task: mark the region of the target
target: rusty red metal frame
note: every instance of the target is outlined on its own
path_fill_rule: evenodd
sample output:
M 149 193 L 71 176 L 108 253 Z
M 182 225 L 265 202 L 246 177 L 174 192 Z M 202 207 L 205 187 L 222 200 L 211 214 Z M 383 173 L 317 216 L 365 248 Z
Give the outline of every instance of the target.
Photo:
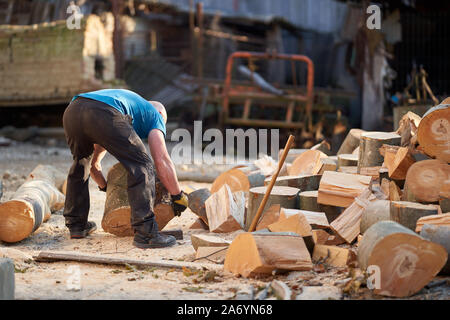
M 303 101 L 306 103 L 306 121 L 309 131 L 312 127 L 312 110 L 313 98 L 314 66 L 312 60 L 308 57 L 303 55 L 271 53 L 255 52 L 246 52 L 240 51 L 232 54 L 228 57 L 226 69 L 226 76 L 223 93 L 223 108 L 221 116 L 221 122 L 224 123 L 254 125 L 278 125 L 287 128 L 298 128 L 299 124 L 291 121 L 292 118 L 293 106 L 288 108 L 287 121 L 277 121 L 265 120 L 247 119 L 245 114 L 250 110 L 244 110 L 244 119 L 237 119 L 229 118 L 230 97 L 246 95 L 250 98 L 254 97 L 259 98 L 270 98 L 277 97 L 269 93 L 246 92 L 241 89 L 235 90 L 231 88 L 233 61 L 240 58 L 251 60 L 260 60 L 264 59 L 269 60 L 275 59 L 292 61 L 292 65 L 295 61 L 307 63 L 307 72 L 306 95 L 300 94 L 289 94 L 283 97 L 287 100 L 296 102 Z

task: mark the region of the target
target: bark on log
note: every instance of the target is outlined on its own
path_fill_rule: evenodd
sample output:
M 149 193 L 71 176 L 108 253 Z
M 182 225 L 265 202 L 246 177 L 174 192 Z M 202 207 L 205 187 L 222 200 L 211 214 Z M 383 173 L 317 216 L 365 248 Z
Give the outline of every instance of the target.
M 225 184 L 215 193 L 214 193 L 207 199 L 205 203 L 208 225 L 211 232 L 226 233 L 242 229 L 244 227 L 245 205 L 245 196 L 243 191 L 240 191 L 232 193 L 231 190 L 227 184 Z
M 434 243 L 440 244 L 442 246 L 446 249 L 448 255 L 450 255 L 450 227 L 448 226 L 437 225 L 425 224 L 422 228 L 420 232 L 420 236 Z M 445 265 L 441 270 L 439 274 L 442 275 L 450 275 L 450 259 L 447 259 L 447 263 Z
M 424 225 L 426 224 L 443 226 L 450 227 L 450 213 L 445 213 L 447 214 L 441 214 L 425 216 L 421 218 L 419 218 L 416 224 L 415 232 L 419 233 Z
M 349 154 L 341 154 L 339 155 L 338 156 L 338 167 L 347 166 L 357 166 L 358 164 L 358 159 L 359 155 Z
M 337 155 L 346 154 L 351 154 L 360 144 L 360 140 L 361 134 L 366 132 L 366 131 L 359 129 L 351 129 L 342 144 L 337 153 Z
M 312 269 L 312 264 L 310 256 L 302 237 L 298 236 L 275 233 L 244 233 L 238 235 L 233 241 L 227 251 L 224 266 L 224 270 L 245 277 L 250 277 L 263 274 L 271 274 L 275 269 L 287 270 L 306 271 Z
M 51 182 L 47 180 L 29 179 L 19 187 L 17 191 L 12 195 L 11 200 L 0 204 L 0 240 L 11 243 L 20 241 L 26 238 L 32 233 L 39 228 L 41 224 L 50 218 L 51 212 L 59 210 L 64 206 L 65 197 Z
M 387 296 L 398 297 L 405 297 L 413 295 L 424 287 L 442 268 L 445 264 L 447 259 L 447 253 L 444 247 L 424 239 L 409 229 L 391 221 L 382 221 L 375 224 L 368 229 L 364 235 L 358 248 L 358 259 L 359 265 L 362 270 L 366 270 L 369 266 L 377 266 L 379 270 L 380 281 L 379 286 L 375 286 L 374 293 Z
M 347 207 L 353 203 L 354 199 L 362 193 L 366 189 L 370 187 L 372 177 L 368 176 L 348 174 L 339 172 L 328 171 L 323 174 L 318 191 L 318 203 L 343 207 Z
M 319 204 L 317 201 L 318 195 L 318 191 L 304 191 L 299 194 L 299 208 L 302 210 L 318 212 L 324 212 L 329 222 L 333 221 L 342 213 L 343 209 L 342 207 L 331 206 L 327 205 Z
M 302 191 L 309 191 L 318 190 L 319 186 L 322 175 L 300 175 L 296 176 L 290 176 L 278 177 L 275 183 L 275 186 L 286 186 L 300 189 Z M 271 178 L 267 178 L 264 183 L 267 186 L 270 182 Z
M 248 192 L 250 188 L 256 187 L 264 185 L 265 176 L 261 174 L 259 170 L 251 171 L 247 171 L 244 166 L 243 168 L 234 168 L 223 173 L 218 176 L 214 181 L 211 187 L 211 194 L 217 192 L 225 183 L 229 186 L 232 192 L 243 191 Z
M 194 213 L 207 225 L 208 225 L 208 221 L 206 212 L 205 203 L 207 199 L 211 196 L 211 194 L 209 190 L 205 188 L 201 189 L 199 189 L 192 192 L 188 194 L 189 205 L 188 206 L 190 210 Z
M 392 201 L 390 205 L 390 220 L 394 221 L 415 232 L 417 222 L 420 218 L 425 216 L 436 215 L 438 212 L 437 206 L 433 205 L 426 205 L 418 203 L 403 201 Z
M 120 237 L 125 236 L 132 236 L 134 233 L 131 223 L 131 209 L 128 201 L 127 184 L 127 172 L 121 164 L 117 162 L 109 171 L 107 175 L 108 186 L 106 194 L 104 213 L 101 224 L 104 231 Z M 155 218 L 158 225 L 158 229 L 161 231 L 174 216 L 173 208 L 171 206 L 169 193 L 161 182 L 157 181 L 155 185 L 156 193 L 154 209 Z
M 439 159 L 447 163 L 450 163 L 450 109 L 448 104 L 443 105 L 438 105 L 429 109 L 422 118 L 418 127 L 417 136 L 418 141 L 421 148 L 426 154 L 434 158 Z
M 301 175 L 299 174 L 308 175 L 315 175 L 319 173 L 323 165 L 323 162 L 320 162 L 321 158 L 326 158 L 327 156 L 326 154 L 318 150 L 308 150 L 300 155 L 295 159 L 290 167 L 289 166 L 288 173 L 290 175 Z
M 296 188 L 287 187 L 279 186 L 274 186 L 270 194 L 266 204 L 264 208 L 268 208 L 274 204 L 280 204 L 281 207 L 286 208 L 296 208 L 297 196 L 300 190 Z M 257 187 L 249 190 L 248 207 L 245 222 L 245 231 L 249 228 L 267 190 L 267 187 Z
M 410 167 L 406 176 L 404 190 L 402 200 L 415 202 L 430 203 L 438 202 L 443 197 L 450 197 L 442 192 L 448 189 L 450 182 L 450 166 L 440 160 L 423 160 L 415 163 Z
M 360 233 L 364 234 L 371 226 L 378 222 L 383 221 L 390 221 L 390 200 L 377 200 L 371 202 L 366 208 L 362 214 L 361 218 L 360 229 Z
M 39 164 L 41 165 L 36 166 L 28 176 L 26 181 L 35 180 L 42 180 L 47 181 L 54 186 L 60 191 L 64 194 L 63 190 L 63 186 L 66 181 L 67 175 L 59 170 L 50 165 L 45 165 Z
M 383 144 L 394 145 L 400 145 L 401 139 L 399 135 L 395 133 L 379 132 L 367 132 L 361 135 L 360 147 L 359 152 L 358 173 L 360 173 L 362 167 L 372 167 L 381 166 L 383 162 L 383 156 L 380 154 L 379 149 Z

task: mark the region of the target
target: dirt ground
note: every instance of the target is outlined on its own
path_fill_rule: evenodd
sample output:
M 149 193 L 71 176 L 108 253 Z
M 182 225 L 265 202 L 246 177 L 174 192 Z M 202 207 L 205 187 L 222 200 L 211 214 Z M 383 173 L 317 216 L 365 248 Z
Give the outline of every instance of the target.
M 132 245 L 132 237 L 120 238 L 104 232 L 101 227 L 105 196 L 91 180 L 90 185 L 91 204 L 89 218 L 97 223 L 98 230 L 86 239 L 70 240 L 61 211 L 57 212 L 33 234 L 28 238 L 18 243 L 12 244 L 0 243 L 0 250 L 9 251 L 16 264 L 16 299 L 173 299 L 180 300 L 221 299 L 244 299 L 249 298 L 248 292 L 253 291 L 253 298 L 274 279 L 284 281 L 293 291 L 294 295 L 301 293 L 306 286 L 322 286 L 325 292 L 331 287 L 337 288 L 338 295 L 333 297 L 340 299 L 384 299 L 374 295 L 364 286 L 360 276 L 351 269 L 345 268 L 331 268 L 325 264 L 315 264 L 314 271 L 304 272 L 292 272 L 255 279 L 237 278 L 220 271 L 214 277 L 204 277 L 205 272 L 194 272 L 160 268 L 149 268 L 140 270 L 133 267 L 110 266 L 71 262 L 61 262 L 45 263 L 32 261 L 31 257 L 42 250 L 63 250 L 114 257 L 148 260 L 158 259 L 184 261 L 193 261 L 195 252 L 190 241 L 190 234 L 195 233 L 209 233 L 205 231 L 188 229 L 197 218 L 188 208 L 180 217 L 174 218 L 164 229 L 182 228 L 185 239 L 177 241 L 177 245 L 171 248 L 144 250 L 136 248 Z M 67 173 L 71 163 L 71 155 L 64 142 L 51 139 L 33 143 L 22 143 L 14 142 L 10 147 L 0 147 L 0 176 L 3 180 L 4 190 L 2 201 L 7 201 L 25 179 L 26 175 L 38 164 L 50 164 Z M 450 299 L 449 278 L 436 277 L 432 283 L 409 299 Z M 117 161 L 108 154 L 102 163 L 105 172 Z M 209 187 L 209 184 L 183 181 L 182 186 L 190 185 L 196 188 Z M 79 289 L 73 279 L 79 269 L 80 278 Z M 235 234 L 222 234 L 221 237 L 232 240 Z M 266 299 L 276 299 L 269 289 Z

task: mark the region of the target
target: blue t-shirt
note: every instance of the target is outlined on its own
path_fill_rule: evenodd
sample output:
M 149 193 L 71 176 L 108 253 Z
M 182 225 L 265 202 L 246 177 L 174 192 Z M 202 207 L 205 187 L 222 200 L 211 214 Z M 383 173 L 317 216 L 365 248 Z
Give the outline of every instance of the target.
M 129 90 L 123 89 L 105 89 L 101 90 L 75 95 L 72 101 L 79 97 L 88 98 L 102 102 L 116 109 L 125 115 L 129 115 L 133 118 L 132 126 L 140 138 L 147 138 L 150 131 L 154 129 L 158 129 L 163 132 L 164 136 L 166 135 L 166 127 L 163 118 L 159 112 L 153 107 L 151 103 L 139 95 Z

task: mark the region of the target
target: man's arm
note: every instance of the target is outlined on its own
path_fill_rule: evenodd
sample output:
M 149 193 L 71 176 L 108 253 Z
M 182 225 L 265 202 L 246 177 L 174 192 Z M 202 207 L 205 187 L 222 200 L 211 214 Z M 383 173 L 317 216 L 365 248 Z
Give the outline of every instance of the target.
M 106 186 L 106 180 L 104 177 L 102 172 L 101 161 L 105 155 L 106 154 L 106 150 L 101 146 L 96 144 L 94 144 L 94 152 L 93 157 L 91 163 L 90 174 L 94 181 L 96 182 L 100 189 L 104 189 Z
M 177 195 L 181 193 L 181 189 L 179 185 L 174 165 L 168 153 L 165 142 L 164 135 L 159 129 L 154 129 L 150 131 L 148 138 L 148 143 L 152 157 L 154 161 L 158 177 L 167 189 L 171 195 Z

